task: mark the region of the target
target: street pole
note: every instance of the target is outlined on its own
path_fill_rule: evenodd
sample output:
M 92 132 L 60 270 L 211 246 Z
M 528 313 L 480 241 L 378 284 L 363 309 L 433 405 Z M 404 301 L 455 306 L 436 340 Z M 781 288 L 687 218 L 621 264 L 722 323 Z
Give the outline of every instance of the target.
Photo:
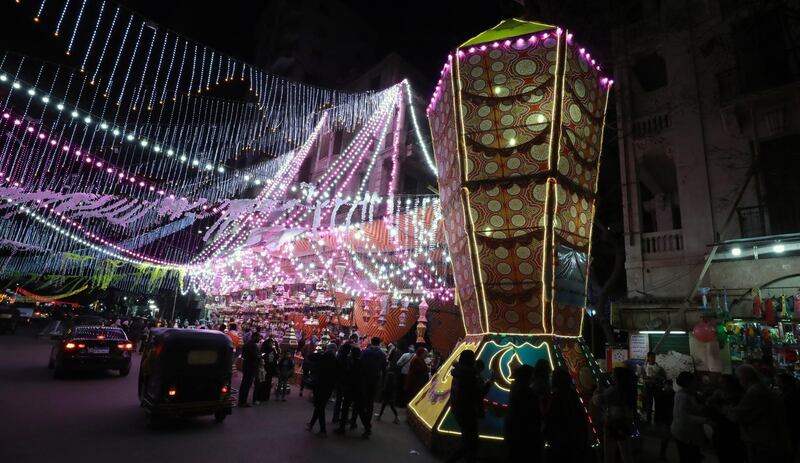
M 176 306 L 176 302 L 179 288 L 176 285 L 175 293 L 173 301 L 172 310 L 172 312 L 170 320 L 174 321 L 174 318 Z

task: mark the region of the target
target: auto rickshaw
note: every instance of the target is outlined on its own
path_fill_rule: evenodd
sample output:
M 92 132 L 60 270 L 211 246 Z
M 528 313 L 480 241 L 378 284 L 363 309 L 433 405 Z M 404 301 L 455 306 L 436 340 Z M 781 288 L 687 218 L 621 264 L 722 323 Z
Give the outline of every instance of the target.
M 233 348 L 229 337 L 220 332 L 171 328 L 158 328 L 151 330 L 149 340 L 145 346 L 142 357 L 138 385 L 138 394 L 141 405 L 149 414 L 151 425 L 165 417 L 176 417 L 213 415 L 216 422 L 222 422 L 232 411 L 233 403 L 230 392 L 232 372 Z

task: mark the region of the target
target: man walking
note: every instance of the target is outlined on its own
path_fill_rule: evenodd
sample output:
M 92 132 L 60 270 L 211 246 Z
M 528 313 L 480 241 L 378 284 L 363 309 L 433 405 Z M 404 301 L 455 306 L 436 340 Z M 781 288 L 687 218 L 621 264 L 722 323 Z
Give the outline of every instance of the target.
M 253 333 L 248 343 L 246 343 L 242 349 L 242 380 L 239 392 L 238 406 L 247 408 L 251 406 L 247 403 L 247 399 L 251 387 L 258 371 L 259 363 L 259 355 L 258 342 L 260 338 L 260 333 Z
M 379 346 L 381 341 L 379 337 L 372 337 L 370 346 L 361 354 L 361 368 L 360 370 L 363 387 L 363 405 L 361 411 L 362 416 L 361 420 L 365 428 L 362 438 L 369 438 L 371 434 L 371 421 L 374 409 L 374 402 L 377 389 L 381 374 L 385 368 L 387 359 L 386 355 Z

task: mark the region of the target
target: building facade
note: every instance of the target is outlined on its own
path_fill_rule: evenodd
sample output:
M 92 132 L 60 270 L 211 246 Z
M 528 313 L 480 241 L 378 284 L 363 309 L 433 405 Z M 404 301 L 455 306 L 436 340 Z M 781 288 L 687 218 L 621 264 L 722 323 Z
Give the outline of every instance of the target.
M 716 0 L 663 2 L 653 0 L 628 3 L 627 22 L 613 31 L 614 66 L 624 221 L 628 299 L 620 305 L 626 308 L 676 308 L 697 286 L 744 299 L 751 289 L 799 286 L 800 263 L 795 246 L 800 228 L 800 184 L 793 178 L 800 164 L 800 3 L 786 0 Z

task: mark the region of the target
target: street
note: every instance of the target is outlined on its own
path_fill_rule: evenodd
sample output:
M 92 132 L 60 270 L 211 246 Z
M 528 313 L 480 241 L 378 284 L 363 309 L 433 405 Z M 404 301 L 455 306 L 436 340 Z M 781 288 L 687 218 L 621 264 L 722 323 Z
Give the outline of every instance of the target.
M 3 426 L 0 432 L 0 462 L 136 462 L 165 461 L 226 462 L 235 461 L 304 462 L 333 461 L 430 462 L 437 461 L 420 442 L 405 423 L 403 410 L 400 425 L 392 424 L 390 411 L 381 422 L 373 422 L 373 437 L 367 441 L 360 439 L 360 431 L 355 431 L 343 438 L 331 432 L 332 426 L 328 427 L 329 437 L 324 439 L 305 431 L 305 425 L 313 412 L 307 392 L 300 398 L 295 387 L 286 402 L 271 402 L 247 409 L 238 409 L 221 424 L 214 424 L 211 416 L 170 423 L 156 430 L 148 428 L 145 414 L 139 407 L 136 390 L 140 356 L 136 353 L 129 377 L 121 378 L 114 373 L 92 374 L 73 374 L 62 380 L 52 379 L 46 367 L 52 341 L 34 339 L 33 331 L 21 330 L 15 335 L 0 335 L 0 400 Z M 238 387 L 238 377 L 234 377 L 234 387 Z

